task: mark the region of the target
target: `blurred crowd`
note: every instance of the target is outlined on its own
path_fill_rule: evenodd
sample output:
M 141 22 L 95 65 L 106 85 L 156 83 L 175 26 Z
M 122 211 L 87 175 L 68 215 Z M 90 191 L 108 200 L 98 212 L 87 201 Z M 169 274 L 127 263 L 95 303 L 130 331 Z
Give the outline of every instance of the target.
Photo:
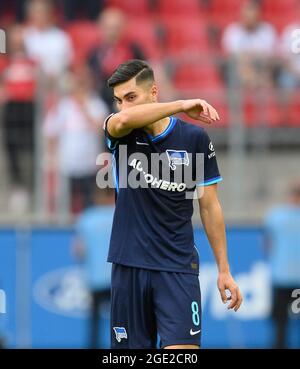
M 28 207 L 29 194 L 34 187 L 36 161 L 43 160 L 42 165 L 50 193 L 54 182 L 53 177 L 57 171 L 67 179 L 72 196 L 72 208 L 75 212 L 89 205 L 91 201 L 88 195 L 95 184 L 96 165 L 95 156 L 105 150 L 101 128 L 104 118 L 114 109 L 112 92 L 106 87 L 106 81 L 117 65 L 127 59 L 137 58 L 149 60 L 154 67 L 161 90 L 161 100 L 168 100 L 188 96 L 200 96 L 209 99 L 218 107 L 223 104 L 213 96 L 223 95 L 230 84 L 252 94 L 261 88 L 271 97 L 270 91 L 281 91 L 271 108 L 274 119 L 270 124 L 299 124 L 299 99 L 296 92 L 300 85 L 300 58 L 297 52 L 296 30 L 300 28 L 300 4 L 298 0 L 281 1 L 271 2 L 267 0 L 255 1 L 231 1 L 199 0 L 183 1 L 149 0 L 124 2 L 115 0 L 58 1 L 42 0 L 17 0 L 13 2 L 1 2 L 0 15 L 2 26 L 7 32 L 7 53 L 0 56 L 0 93 L 3 145 L 6 156 L 11 188 L 10 209 L 19 211 L 21 206 Z M 294 101 L 293 109 L 286 108 L 283 115 L 276 110 L 278 104 L 282 104 L 282 100 Z M 37 137 L 43 137 L 42 152 L 37 150 Z M 273 24 L 264 18 L 273 13 Z M 225 113 L 222 125 L 227 125 Z M 52 207 L 50 198 L 48 206 Z

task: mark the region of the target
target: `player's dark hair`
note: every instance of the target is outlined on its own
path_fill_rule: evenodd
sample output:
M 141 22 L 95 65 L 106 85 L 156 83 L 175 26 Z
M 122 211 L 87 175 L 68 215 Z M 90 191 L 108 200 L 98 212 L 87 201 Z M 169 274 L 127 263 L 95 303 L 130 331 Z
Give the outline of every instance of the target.
M 129 60 L 119 65 L 117 69 L 116 69 L 108 80 L 107 85 L 112 88 L 119 84 L 126 82 L 135 77 L 136 77 L 136 83 L 138 84 L 147 81 L 154 81 L 154 74 L 152 69 L 146 61 L 141 60 L 137 59 L 132 59 L 134 60 Z

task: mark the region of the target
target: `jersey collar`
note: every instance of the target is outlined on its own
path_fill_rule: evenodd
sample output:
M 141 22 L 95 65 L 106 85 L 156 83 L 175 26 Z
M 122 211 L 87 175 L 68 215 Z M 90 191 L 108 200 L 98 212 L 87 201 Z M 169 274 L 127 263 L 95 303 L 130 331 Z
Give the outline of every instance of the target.
M 153 136 L 147 133 L 152 142 L 156 142 L 161 140 L 161 139 L 165 137 L 169 134 L 170 134 L 174 127 L 175 127 L 177 120 L 177 118 L 171 116 L 170 119 L 170 121 L 168 125 L 164 131 L 158 135 L 157 136 Z

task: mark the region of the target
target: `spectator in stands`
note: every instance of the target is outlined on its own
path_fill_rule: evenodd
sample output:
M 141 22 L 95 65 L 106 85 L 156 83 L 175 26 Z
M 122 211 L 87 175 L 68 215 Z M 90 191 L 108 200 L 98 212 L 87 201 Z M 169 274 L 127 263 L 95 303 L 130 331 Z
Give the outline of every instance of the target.
M 293 184 L 289 190 L 289 198 L 287 203 L 271 210 L 266 217 L 266 237 L 270 263 L 273 288 L 273 318 L 276 330 L 276 337 L 275 348 L 285 348 L 287 345 L 287 339 L 286 335 L 289 315 L 292 314 L 290 307 L 293 300 L 292 295 L 292 291 L 300 287 L 300 192 L 300 181 Z
M 61 98 L 56 105 L 48 113 L 46 117 L 45 128 L 45 135 L 48 140 L 47 149 L 47 165 L 53 166 L 53 160 L 58 157 L 58 168 L 60 173 L 68 180 L 71 191 L 72 209 L 74 209 L 75 202 L 79 197 L 81 201 L 81 207 L 86 207 L 92 204 L 91 194 L 96 185 L 96 158 L 99 153 L 104 150 L 104 146 L 101 141 L 102 125 L 104 120 L 108 113 L 106 105 L 94 92 L 92 86 L 91 77 L 87 68 L 79 72 L 70 74 L 68 83 L 70 91 L 66 96 Z
M 26 10 L 28 24 L 25 31 L 25 44 L 28 55 L 38 62 L 43 72 L 50 78 L 58 79 L 62 74 L 71 64 L 73 52 L 70 39 L 64 31 L 56 27 L 54 23 L 53 6 L 50 1 L 40 0 L 31 0 L 27 3 Z
M 74 248 L 75 256 L 84 262 L 87 285 L 90 291 L 91 297 L 90 321 L 89 327 L 89 347 L 94 349 L 99 347 L 99 323 L 99 319 L 103 305 L 110 301 L 110 283 L 111 265 L 107 261 L 110 233 L 112 225 L 114 210 L 114 191 L 110 189 L 96 191 L 94 198 L 94 205 L 83 212 L 78 218 L 75 225 L 76 237 Z
M 282 69 L 279 78 L 279 83 L 280 87 L 289 89 L 300 88 L 300 35 L 299 31 L 300 27 L 300 3 L 298 6 L 298 15 L 299 21 L 288 25 L 286 27 L 283 31 L 280 42 L 279 50 L 282 61 Z
M 101 43 L 97 49 L 93 50 L 89 57 L 89 64 L 94 75 L 94 79 L 97 84 L 97 88 L 101 96 L 110 108 L 113 109 L 112 101 L 113 101 L 112 91 L 106 87 L 106 83 L 107 79 L 120 63 L 129 59 L 144 59 L 145 55 L 138 45 L 137 45 L 128 38 L 126 32 L 126 19 L 124 15 L 120 10 L 109 8 L 102 12 L 99 18 L 99 31 L 102 39 Z
M 241 18 L 239 22 L 231 24 L 226 28 L 223 35 L 222 44 L 224 52 L 234 60 L 237 64 L 237 80 L 239 84 L 252 87 L 272 85 L 272 77 L 271 58 L 274 54 L 276 43 L 276 32 L 271 24 L 261 21 L 261 15 L 260 8 L 257 2 L 251 1 L 246 1 L 241 8 Z
M 9 171 L 12 188 L 11 197 L 9 205 L 12 211 L 25 211 L 29 204 L 29 193 L 33 186 L 33 182 L 34 174 L 33 170 L 34 154 L 34 134 L 35 106 L 34 102 L 36 90 L 36 82 L 37 68 L 35 64 L 28 56 L 25 51 L 23 39 L 23 32 L 21 26 L 13 26 L 8 32 L 8 58 L 6 68 L 3 70 L 1 79 L 2 87 L 1 99 L 4 104 L 3 121 L 4 146 L 6 150 Z
M 78 18 L 79 12 L 80 10 L 80 15 L 84 14 L 84 15 L 88 16 L 86 17 L 91 20 L 95 20 L 98 16 L 99 12 L 103 10 L 105 4 L 104 0 L 84 0 L 86 1 L 78 0 L 62 0 L 64 12 L 65 19 L 69 21 L 72 21 Z

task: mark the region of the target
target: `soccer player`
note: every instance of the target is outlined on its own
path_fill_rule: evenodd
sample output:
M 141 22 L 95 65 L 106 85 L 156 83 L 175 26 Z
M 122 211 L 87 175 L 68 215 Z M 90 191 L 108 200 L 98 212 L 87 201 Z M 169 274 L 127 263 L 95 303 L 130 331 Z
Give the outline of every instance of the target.
M 218 168 L 214 148 L 207 134 L 202 128 L 183 121 L 172 115 L 183 112 L 192 118 L 207 123 L 211 123 L 219 119 L 216 110 L 202 99 L 182 100 L 165 103 L 158 103 L 158 88 L 155 83 L 153 70 L 146 62 L 139 60 L 129 60 L 118 67 L 108 81 L 108 86 L 113 88 L 114 96 L 119 112 L 111 115 L 105 120 L 104 127 L 108 146 L 114 155 L 116 186 L 116 206 L 110 243 L 108 261 L 112 262 L 111 341 L 111 348 L 155 348 L 159 335 L 161 348 L 189 349 L 200 347 L 201 327 L 201 299 L 198 275 L 199 271 L 198 253 L 194 243 L 192 223 L 193 201 L 187 194 L 186 182 L 176 182 L 176 171 L 191 166 L 193 173 L 197 170 L 194 159 L 197 153 L 204 153 L 204 179 L 197 185 L 205 189 L 199 200 L 201 218 L 218 266 L 218 287 L 224 304 L 230 299 L 229 309 L 238 310 L 242 302 L 242 297 L 238 287 L 231 274 L 227 258 L 225 229 L 222 211 L 217 194 L 217 183 L 222 180 Z M 162 169 L 155 173 L 155 163 L 147 166 L 141 154 L 151 163 L 154 154 L 164 154 L 161 166 L 170 168 L 170 178 L 165 178 Z M 147 186 L 130 186 L 129 176 L 136 176 Z M 127 183 L 120 183 L 125 164 L 127 172 Z M 120 150 L 126 146 L 126 155 Z M 230 291 L 230 297 L 225 293 L 226 289 Z

